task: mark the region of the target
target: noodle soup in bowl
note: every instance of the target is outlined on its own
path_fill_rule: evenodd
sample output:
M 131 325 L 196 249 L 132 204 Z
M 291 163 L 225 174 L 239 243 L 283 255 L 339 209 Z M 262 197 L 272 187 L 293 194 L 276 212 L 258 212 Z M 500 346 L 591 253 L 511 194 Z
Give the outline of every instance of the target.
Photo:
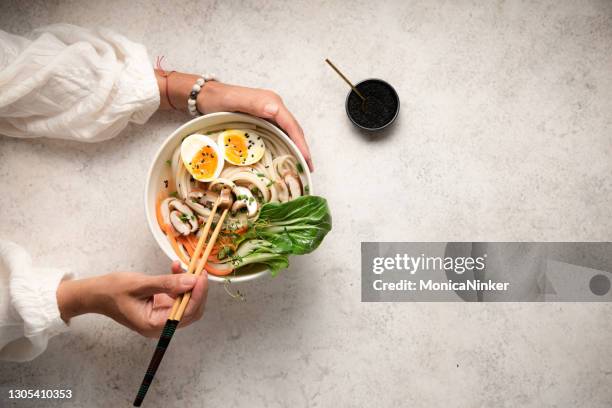
M 181 126 L 168 137 L 157 152 L 148 173 L 145 191 L 145 209 L 149 227 L 158 245 L 171 260 L 179 260 L 186 270 L 190 254 L 197 243 L 197 235 L 210 212 L 210 204 L 219 188 L 232 188 L 239 208 L 231 212 L 226 221 L 227 228 L 222 230 L 229 236 L 235 231 L 239 233 L 251 220 L 256 219 L 256 211 L 267 202 L 284 202 L 298 195 L 309 195 L 313 193 L 311 175 L 304 158 L 290 138 L 276 126 L 264 120 L 246 114 L 219 112 L 198 117 Z M 246 265 L 227 273 L 219 269 L 222 264 L 213 262 L 222 254 L 215 253 L 211 262 L 207 262 L 209 280 L 219 282 L 243 282 L 267 275 L 269 271 L 265 265 L 258 264 Z M 197 163 L 183 157 L 190 149 L 183 141 L 188 137 L 195 139 L 221 141 L 197 158 Z M 204 168 L 209 157 L 217 164 L 223 160 L 223 169 L 209 179 L 194 178 L 196 166 Z M 239 136 L 247 143 L 235 149 L 249 149 L 248 154 L 238 157 L 227 150 L 235 147 L 230 138 L 235 135 Z M 258 154 L 262 156 L 257 162 L 249 164 Z M 223 158 L 219 156 L 213 148 L 221 150 Z M 222 247 L 219 252 L 227 249 L 220 244 L 216 248 Z M 221 235 L 217 242 L 222 242 Z

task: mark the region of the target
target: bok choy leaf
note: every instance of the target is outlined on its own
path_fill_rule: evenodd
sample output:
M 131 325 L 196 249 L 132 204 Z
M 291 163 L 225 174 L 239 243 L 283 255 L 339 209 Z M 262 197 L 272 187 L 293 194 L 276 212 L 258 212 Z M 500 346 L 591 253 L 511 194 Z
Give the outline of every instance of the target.
M 288 267 L 288 255 L 297 255 L 310 253 L 318 247 L 332 226 L 330 213 L 327 202 L 324 198 L 316 196 L 304 196 L 285 203 L 267 203 L 263 205 L 258 218 L 240 238 L 238 243 L 239 247 L 236 253 L 232 258 L 232 262 L 236 268 L 253 263 L 261 263 L 266 264 L 274 276 L 279 270 Z

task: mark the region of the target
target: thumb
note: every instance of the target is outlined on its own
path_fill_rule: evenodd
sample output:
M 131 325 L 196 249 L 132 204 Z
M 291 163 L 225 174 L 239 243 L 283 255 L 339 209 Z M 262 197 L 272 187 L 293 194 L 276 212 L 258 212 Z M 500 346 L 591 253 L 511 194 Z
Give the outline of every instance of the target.
M 139 291 L 143 296 L 149 296 L 160 293 L 165 293 L 169 295 L 177 295 L 188 291 L 194 287 L 198 279 L 193 274 L 181 273 L 179 274 L 165 275 L 146 277 Z

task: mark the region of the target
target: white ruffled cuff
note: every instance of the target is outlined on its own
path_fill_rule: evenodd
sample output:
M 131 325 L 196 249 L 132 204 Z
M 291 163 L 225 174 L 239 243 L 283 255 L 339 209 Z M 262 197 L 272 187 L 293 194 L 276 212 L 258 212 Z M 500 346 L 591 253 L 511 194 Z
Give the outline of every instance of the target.
M 115 101 L 116 109 L 121 110 L 126 109 L 131 111 L 129 121 L 139 124 L 144 124 L 158 110 L 160 103 L 160 92 L 154 70 L 149 58 L 146 48 L 142 45 L 129 41 L 122 36 L 106 29 L 100 29 L 101 34 L 114 44 L 119 44 L 124 48 L 123 52 L 128 56 L 124 62 L 124 68 L 115 85 L 117 95 Z
M 8 268 L 10 274 L 9 281 L 10 304 L 9 319 L 14 325 L 19 322 L 22 324 L 22 335 L 14 338 L 14 344 L 8 346 L 8 350 L 3 350 L 3 357 L 15 361 L 24 361 L 33 359 L 46 349 L 49 338 L 68 330 L 68 325 L 61 319 L 56 294 L 58 286 L 62 280 L 75 278 L 73 274 L 56 268 L 37 268 L 33 267 L 29 256 L 23 248 L 13 243 L 7 242 L 0 242 L 0 255 L 3 259 L 4 267 Z
M 37 331 L 40 331 L 39 327 L 44 327 L 43 331 L 45 331 L 48 338 L 69 330 L 69 325 L 62 320 L 57 302 L 57 289 L 60 283 L 64 280 L 75 279 L 74 274 L 60 269 L 47 269 L 41 274 L 35 274 L 41 276 L 38 293 L 33 295 L 32 304 L 26 314 L 32 316 L 35 312 L 33 304 L 38 303 L 42 326 L 36 326 L 37 328 L 31 332 L 31 335 L 36 335 Z M 25 336 L 28 337 L 27 331 Z

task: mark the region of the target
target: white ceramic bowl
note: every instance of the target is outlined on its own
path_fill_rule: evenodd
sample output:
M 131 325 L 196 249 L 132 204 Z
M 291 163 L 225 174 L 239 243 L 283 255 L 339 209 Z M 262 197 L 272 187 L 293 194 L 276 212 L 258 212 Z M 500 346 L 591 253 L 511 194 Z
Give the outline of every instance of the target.
M 186 123 L 173 132 L 164 142 L 156 153 L 148 173 L 145 190 L 145 205 L 146 215 L 149 227 L 155 239 L 160 247 L 171 260 L 178 260 L 178 256 L 174 252 L 168 240 L 157 223 L 155 210 L 156 200 L 162 180 L 162 176 L 166 162 L 174 150 L 181 142 L 184 137 L 202 129 L 227 123 L 243 122 L 253 124 L 266 129 L 286 143 L 292 152 L 304 168 L 304 172 L 301 176 L 305 178 L 311 194 L 313 193 L 311 175 L 304 158 L 301 153 L 287 135 L 277 127 L 266 121 L 246 114 L 220 112 L 206 115 L 196 118 Z M 229 278 L 234 282 L 243 282 L 262 277 L 270 272 L 266 269 L 262 269 L 252 273 Z M 209 281 L 224 282 L 226 278 L 209 275 Z M 187 265 L 182 265 L 186 269 Z

